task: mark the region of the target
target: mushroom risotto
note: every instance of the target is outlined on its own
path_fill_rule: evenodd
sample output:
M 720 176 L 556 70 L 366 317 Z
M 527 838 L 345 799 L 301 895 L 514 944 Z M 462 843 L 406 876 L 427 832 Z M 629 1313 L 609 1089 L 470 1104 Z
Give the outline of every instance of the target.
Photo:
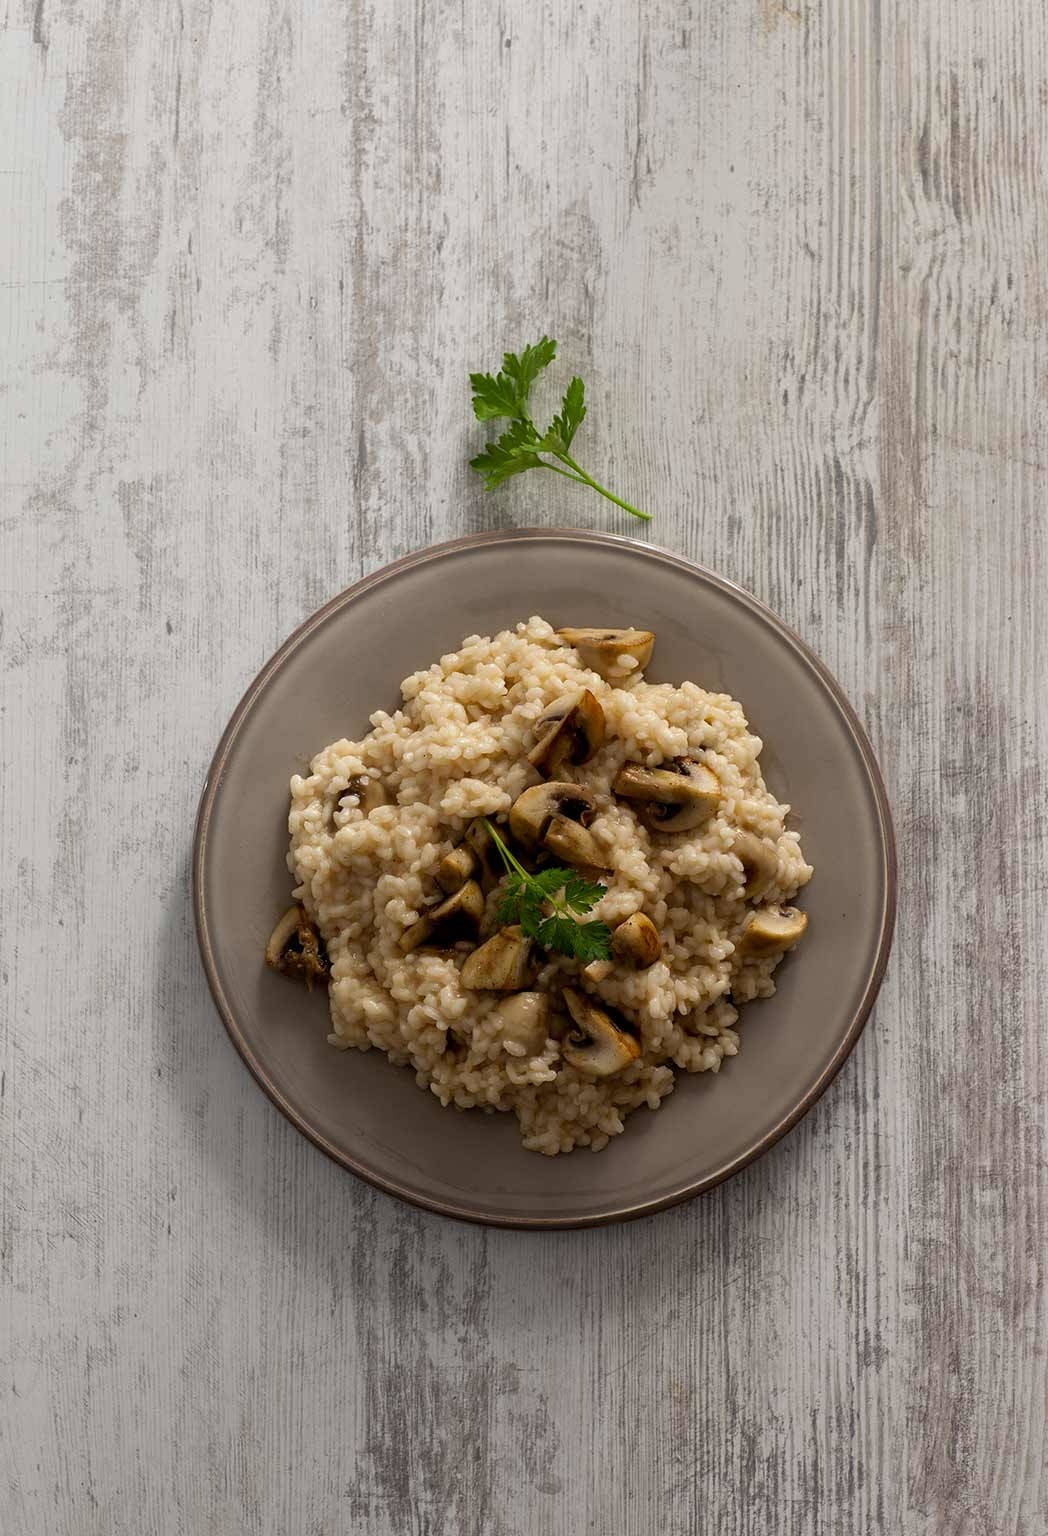
M 763 785 L 757 739 L 736 700 L 689 682 L 652 684 L 643 678 L 656 638 L 644 630 L 560 629 L 537 617 L 490 638 L 468 637 L 457 651 L 403 681 L 401 708 L 375 714 L 363 740 L 334 742 L 313 759 L 310 774 L 291 779 L 290 854 L 295 903 L 276 926 L 265 955 L 273 967 L 329 986 L 333 1046 L 380 1049 L 446 1105 L 514 1112 L 527 1149 L 553 1155 L 582 1145 L 600 1151 L 638 1105 L 655 1109 L 674 1086 L 675 1071 L 715 1071 L 739 1050 L 739 1007 L 774 992 L 774 970 L 808 925 L 791 901 L 812 875 L 786 813 Z

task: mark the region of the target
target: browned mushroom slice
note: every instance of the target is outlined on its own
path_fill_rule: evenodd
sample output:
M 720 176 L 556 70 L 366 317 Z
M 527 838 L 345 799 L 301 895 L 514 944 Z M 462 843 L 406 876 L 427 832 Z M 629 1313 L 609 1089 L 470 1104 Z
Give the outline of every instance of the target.
M 469 879 L 476 879 L 486 893 L 493 888 L 505 874 L 505 868 L 483 818 L 476 818 L 467 828 L 462 841 L 441 859 L 435 873 L 437 884 L 446 892 L 451 893 L 458 889 Z
M 651 658 L 656 636 L 650 631 L 628 628 L 569 628 L 560 628 L 556 633 L 563 643 L 577 650 L 582 664 L 609 681 L 621 680 L 646 667 Z
M 476 881 L 467 881 L 463 886 L 438 905 L 423 913 L 418 920 L 407 928 L 400 937 L 399 946 L 402 953 L 407 954 L 422 946 L 446 948 L 465 940 L 476 939 L 484 909 L 484 895 Z
M 585 787 L 564 781 L 550 781 L 527 789 L 515 801 L 509 813 L 510 829 L 516 839 L 527 849 L 543 848 L 555 856 L 572 864 L 606 868 L 605 856 L 588 826 L 596 811 L 597 802 L 595 794 Z
M 451 850 L 439 863 L 435 876 L 438 885 L 447 893 L 452 893 L 461 888 L 476 873 L 478 861 L 471 849 L 463 843 Z
M 715 814 L 723 796 L 717 777 L 704 765 L 691 758 L 681 757 L 654 769 L 638 764 L 627 764 L 620 770 L 611 787 L 617 796 L 637 803 L 637 816 L 650 831 L 675 833 L 694 829 Z
M 790 907 L 780 911 L 773 908 L 760 909 L 752 914 L 739 940 L 738 948 L 742 954 L 758 957 L 782 953 L 794 946 L 805 933 L 808 922 L 807 915 L 798 909 Z
M 462 987 L 472 990 L 519 991 L 526 985 L 530 961 L 531 941 L 524 936 L 519 926 L 513 925 L 502 929 L 472 952 L 465 961 L 460 976 Z
M 549 822 L 543 840 L 545 848 L 558 859 L 573 865 L 597 869 L 606 869 L 606 859 L 594 836 L 588 829 L 564 816 L 554 816 Z
M 745 876 L 744 892 L 748 898 L 759 900 L 778 877 L 778 857 L 775 845 L 749 831 L 738 831 L 735 836 L 732 850 L 742 863 Z
M 350 779 L 346 787 L 339 795 L 339 806 L 346 796 L 356 796 L 359 810 L 366 816 L 378 807 L 389 803 L 389 796 L 381 780 L 373 773 L 363 773 Z
M 310 991 L 318 978 L 326 980 L 331 972 L 323 941 L 301 906 L 295 904 L 284 913 L 271 934 L 265 950 L 265 961 L 269 967 L 293 979 L 304 980 Z
M 528 755 L 528 761 L 547 776 L 553 776 L 566 765 L 578 766 L 588 762 L 605 743 L 605 720 L 603 708 L 589 689 L 557 702 L 547 710 L 536 724 L 537 743 Z
M 566 1061 L 582 1074 L 596 1078 L 610 1077 L 624 1070 L 640 1056 L 640 1045 L 634 1035 L 617 1022 L 609 1012 L 584 993 L 565 987 L 563 997 L 576 1027 L 562 1042 L 562 1052 Z
M 478 861 L 478 878 L 485 891 L 492 889 L 505 874 L 505 866 L 483 818 L 476 818 L 468 827 L 465 834 L 464 842 Z
M 635 912 L 614 929 L 611 940 L 612 953 L 616 959 L 633 965 L 639 969 L 647 969 L 660 958 L 662 950 L 661 938 L 655 926 L 643 912 Z

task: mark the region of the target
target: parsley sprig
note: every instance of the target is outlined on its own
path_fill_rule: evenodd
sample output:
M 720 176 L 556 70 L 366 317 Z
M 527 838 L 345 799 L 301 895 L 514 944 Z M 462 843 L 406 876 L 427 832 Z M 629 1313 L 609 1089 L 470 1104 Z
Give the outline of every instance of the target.
M 508 879 L 498 912 L 499 923 L 519 923 L 523 933 L 544 947 L 577 959 L 584 964 L 610 956 L 611 931 L 605 923 L 597 920 L 581 923 L 577 918 L 590 912 L 607 890 L 603 885 L 588 880 L 576 870 L 554 866 L 531 875 L 518 861 L 489 820 L 484 823 L 506 867 Z
M 640 510 L 604 487 L 581 467 L 568 451 L 587 412 L 583 379 L 574 376 L 564 394 L 560 409 L 545 432 L 540 432 L 531 419 L 529 401 L 531 386 L 556 355 L 557 342 L 545 336 L 537 344 L 526 346 L 520 354 L 505 353 L 501 370 L 496 374 L 471 373 L 474 415 L 481 421 L 509 419 L 510 424 L 497 440 L 488 443 L 484 451 L 470 461 L 471 467 L 484 477 L 486 490 L 493 490 L 509 478 L 532 468 L 544 468 L 591 488 L 641 520 L 651 520 L 651 514 Z

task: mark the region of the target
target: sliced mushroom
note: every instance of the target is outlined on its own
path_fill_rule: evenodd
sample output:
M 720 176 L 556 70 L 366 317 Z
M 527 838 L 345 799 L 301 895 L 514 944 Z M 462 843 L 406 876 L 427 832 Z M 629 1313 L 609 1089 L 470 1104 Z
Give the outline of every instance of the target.
M 353 777 L 339 796 L 339 806 L 346 796 L 352 795 L 357 798 L 358 807 L 364 815 L 368 815 L 373 809 L 389 803 L 389 797 L 381 780 L 372 774 L 366 773 Z
M 438 905 L 430 909 L 404 931 L 399 940 L 399 947 L 402 953 L 407 954 L 422 946 L 450 947 L 459 941 L 476 938 L 484 909 L 484 895 L 476 881 L 467 881 L 463 886 Z
M 637 815 L 649 830 L 670 833 L 691 830 L 706 821 L 716 812 L 722 797 L 720 783 L 710 769 L 692 758 L 681 757 L 654 769 L 638 764 L 627 764 L 620 770 L 612 785 L 613 792 L 618 796 L 638 803 Z
M 493 1009 L 490 1017 L 503 1044 L 522 1046 L 527 1057 L 540 1054 L 546 1042 L 549 1013 L 549 998 L 547 994 L 536 992 L 519 992 L 504 999 Z
M 598 985 L 607 979 L 615 969 L 611 960 L 607 959 L 593 960 L 583 968 L 582 975 L 593 984 Z
M 525 790 L 514 803 L 509 814 L 510 831 L 527 849 L 543 848 L 569 863 L 606 868 L 603 852 L 588 827 L 596 811 L 597 797 L 586 787 L 563 781 L 550 781 Z
M 528 756 L 528 761 L 545 775 L 552 776 L 566 765 L 580 765 L 588 762 L 605 743 L 605 718 L 602 706 L 589 689 L 557 702 L 547 710 L 536 724 L 537 743 Z
M 543 841 L 545 848 L 559 859 L 573 865 L 602 869 L 607 867 L 605 857 L 592 833 L 580 824 L 562 816 L 555 816 L 548 825 Z
M 463 843 L 454 848 L 440 861 L 435 874 L 437 883 L 446 893 L 452 893 L 460 889 L 476 872 L 478 861 L 471 849 Z
M 661 938 L 656 927 L 644 913 L 636 912 L 614 929 L 611 940 L 612 953 L 617 959 L 631 964 L 640 969 L 647 969 L 660 958 L 662 950 Z
M 558 637 L 565 644 L 577 650 L 582 664 L 609 681 L 621 680 L 646 666 L 651 658 L 656 637 L 651 631 L 630 629 L 568 628 L 557 630 Z M 628 658 L 626 663 L 621 661 L 622 656 Z
M 483 819 L 478 817 L 468 827 L 462 841 L 441 860 L 435 872 L 436 883 L 446 892 L 454 892 L 470 879 L 477 879 L 485 892 L 493 888 L 505 873 L 505 868 Z
M 310 991 L 316 979 L 327 979 L 331 971 L 323 941 L 301 906 L 293 905 L 282 916 L 268 940 L 265 952 L 266 964 L 273 969 L 295 979 L 304 980 Z
M 622 1071 L 640 1056 L 640 1046 L 635 1037 L 613 1019 L 610 1013 L 585 994 L 574 989 L 564 988 L 563 997 L 576 1027 L 563 1040 L 562 1049 L 565 1060 L 577 1070 L 590 1077 L 606 1078 Z
M 732 850 L 742 863 L 745 875 L 744 892 L 749 899 L 760 899 L 778 876 L 778 856 L 774 845 L 750 831 L 737 831 Z
M 520 926 L 514 925 L 502 929 L 472 952 L 465 961 L 460 976 L 462 987 L 473 990 L 518 991 L 526 985 L 532 941 L 524 937 Z
M 805 933 L 808 923 L 807 915 L 798 909 L 790 907 L 780 911 L 773 908 L 764 908 L 753 913 L 742 933 L 738 947 L 741 953 L 754 956 L 766 956 L 784 952 L 794 946 Z

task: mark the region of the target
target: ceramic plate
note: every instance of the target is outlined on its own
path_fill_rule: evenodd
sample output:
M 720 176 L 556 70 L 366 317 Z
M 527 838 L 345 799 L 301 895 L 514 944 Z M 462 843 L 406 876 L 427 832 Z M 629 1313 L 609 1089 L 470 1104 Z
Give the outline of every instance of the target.
M 614 536 L 575 531 L 523 530 L 480 535 L 418 552 L 357 583 L 304 623 L 265 666 L 237 708 L 216 752 L 201 801 L 194 856 L 194 900 L 201 950 L 214 999 L 234 1043 L 262 1087 L 286 1116 L 325 1153 L 381 1189 L 434 1211 L 475 1221 L 529 1227 L 583 1226 L 650 1213 L 709 1189 L 760 1156 L 802 1117 L 831 1082 L 860 1035 L 885 971 L 895 913 L 894 846 L 884 786 L 866 736 L 836 683 L 812 653 L 763 605 L 732 584 L 668 552 Z M 327 1000 L 265 970 L 263 945 L 291 890 L 285 861 L 289 777 L 334 738 L 363 736 L 373 710 L 397 706 L 399 680 L 454 649 L 468 633 L 491 634 L 537 612 L 556 625 L 643 626 L 658 634 L 650 681 L 691 680 L 739 698 L 764 746 L 761 763 L 772 794 L 789 803 L 815 876 L 800 898 L 811 921 L 803 946 L 779 968 L 775 997 L 742 1009 L 742 1051 L 717 1074 L 679 1075 L 676 1089 L 656 1113 L 640 1108 L 602 1153 L 582 1149 L 551 1159 L 522 1149 L 514 1116 L 447 1110 L 378 1051 L 338 1053 L 327 1044 Z

